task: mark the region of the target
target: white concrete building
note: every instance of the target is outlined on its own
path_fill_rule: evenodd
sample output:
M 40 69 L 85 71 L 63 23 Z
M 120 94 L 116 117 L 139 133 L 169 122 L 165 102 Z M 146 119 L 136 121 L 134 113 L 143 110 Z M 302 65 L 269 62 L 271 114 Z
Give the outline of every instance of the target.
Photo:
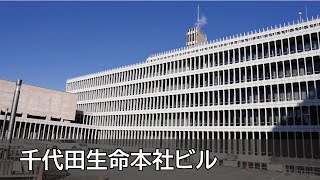
M 116 146 L 134 146 L 151 147 L 155 145 L 137 141 L 157 139 L 159 143 L 166 139 L 177 140 L 168 146 L 181 149 L 210 149 L 212 153 L 218 155 L 221 164 L 232 166 L 318 173 L 320 172 L 320 143 L 319 139 L 320 123 L 320 18 L 303 22 L 286 24 L 212 41 L 153 55 L 148 58 L 145 62 L 78 77 L 67 80 L 66 91 L 77 94 L 77 110 L 84 112 L 77 118 L 82 124 L 98 126 L 101 131 L 99 138 L 118 140 L 109 142 Z M 274 157 L 279 163 L 274 163 Z M 230 158 L 229 154 L 236 155 Z

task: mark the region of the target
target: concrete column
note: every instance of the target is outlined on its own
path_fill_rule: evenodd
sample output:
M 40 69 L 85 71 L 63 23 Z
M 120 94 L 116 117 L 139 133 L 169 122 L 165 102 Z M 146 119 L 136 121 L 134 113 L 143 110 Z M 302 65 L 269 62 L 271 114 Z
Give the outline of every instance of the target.
M 22 122 L 19 122 L 19 126 L 17 138 L 20 139 L 21 130 Z M 40 136 L 40 133 L 39 134 Z M 39 138 L 38 137 L 38 139 L 39 139 Z
M 41 140 L 45 140 L 45 135 L 47 131 L 48 130 L 46 130 L 48 125 L 44 124 L 43 127 L 43 131 L 42 135 Z
M 36 130 L 37 124 L 35 122 L 34 125 L 32 136 L 32 139 L 35 139 L 36 135 Z M 15 128 L 16 130 L 16 127 Z
M 16 128 L 17 122 L 15 120 L 14 124 L 12 136 L 12 139 L 16 138 L 15 137 Z
M 27 137 L 27 139 L 30 139 L 31 133 L 31 131 L 32 123 L 29 123 L 29 127 Z
M 267 157 L 269 153 L 268 150 L 269 152 L 268 147 L 268 143 L 269 145 L 268 141 L 269 141 L 268 137 L 268 133 L 266 132 L 262 132 L 265 133 L 266 139 L 266 155 Z

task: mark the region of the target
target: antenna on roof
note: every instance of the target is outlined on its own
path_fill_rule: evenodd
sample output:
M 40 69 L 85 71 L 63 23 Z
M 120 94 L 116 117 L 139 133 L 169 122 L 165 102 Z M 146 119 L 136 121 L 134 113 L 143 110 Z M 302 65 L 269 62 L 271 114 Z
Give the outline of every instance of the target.
M 307 10 L 307 6 L 305 4 L 305 14 L 306 20 L 308 17 Z
M 301 24 L 302 20 L 302 12 L 299 12 L 300 22 Z
M 199 30 L 200 28 L 200 9 L 198 4 L 197 15 L 197 26 Z

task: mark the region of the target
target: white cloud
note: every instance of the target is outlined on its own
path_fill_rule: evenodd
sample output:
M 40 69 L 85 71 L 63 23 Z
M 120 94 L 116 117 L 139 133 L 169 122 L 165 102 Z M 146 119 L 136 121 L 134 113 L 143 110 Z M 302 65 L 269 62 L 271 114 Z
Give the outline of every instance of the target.
M 197 26 L 198 26 L 198 23 L 200 24 L 199 25 L 200 27 L 206 24 L 207 24 L 207 18 L 205 16 L 201 16 L 199 19 L 199 22 L 198 22 L 194 24 Z
M 200 26 L 202 26 L 206 24 L 207 24 L 207 18 L 205 16 L 201 16 L 201 19 L 200 17 L 199 22 Z

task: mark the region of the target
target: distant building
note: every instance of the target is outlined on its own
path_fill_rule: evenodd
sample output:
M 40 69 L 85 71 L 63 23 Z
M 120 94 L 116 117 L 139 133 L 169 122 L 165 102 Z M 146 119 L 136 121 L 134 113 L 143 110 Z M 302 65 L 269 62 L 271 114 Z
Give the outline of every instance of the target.
M 94 142 L 98 137 L 100 131 L 98 126 L 85 125 L 78 123 L 75 118 L 76 112 L 76 95 L 71 93 L 53 90 L 34 86 L 25 84 L 22 83 L 16 119 L 13 132 L 13 139 L 24 139 L 45 140 L 68 139 L 90 140 L 90 142 Z M 10 116 L 12 101 L 15 89 L 15 82 L 0 80 L 0 139 L 6 139 L 8 134 L 8 128 Z M 5 121 L 5 112 L 8 107 L 9 111 L 9 115 Z
M 20 117 L 29 118 L 44 119 L 48 120 L 74 121 L 76 112 L 76 97 L 74 94 L 65 92 L 48 89 L 30 85 L 23 84 L 21 88 L 19 103 L 17 111 Z M 8 107 L 11 112 L 11 107 L 16 84 L 10 81 L 0 80 L 0 106 L 1 114 L 5 114 L 4 113 Z

